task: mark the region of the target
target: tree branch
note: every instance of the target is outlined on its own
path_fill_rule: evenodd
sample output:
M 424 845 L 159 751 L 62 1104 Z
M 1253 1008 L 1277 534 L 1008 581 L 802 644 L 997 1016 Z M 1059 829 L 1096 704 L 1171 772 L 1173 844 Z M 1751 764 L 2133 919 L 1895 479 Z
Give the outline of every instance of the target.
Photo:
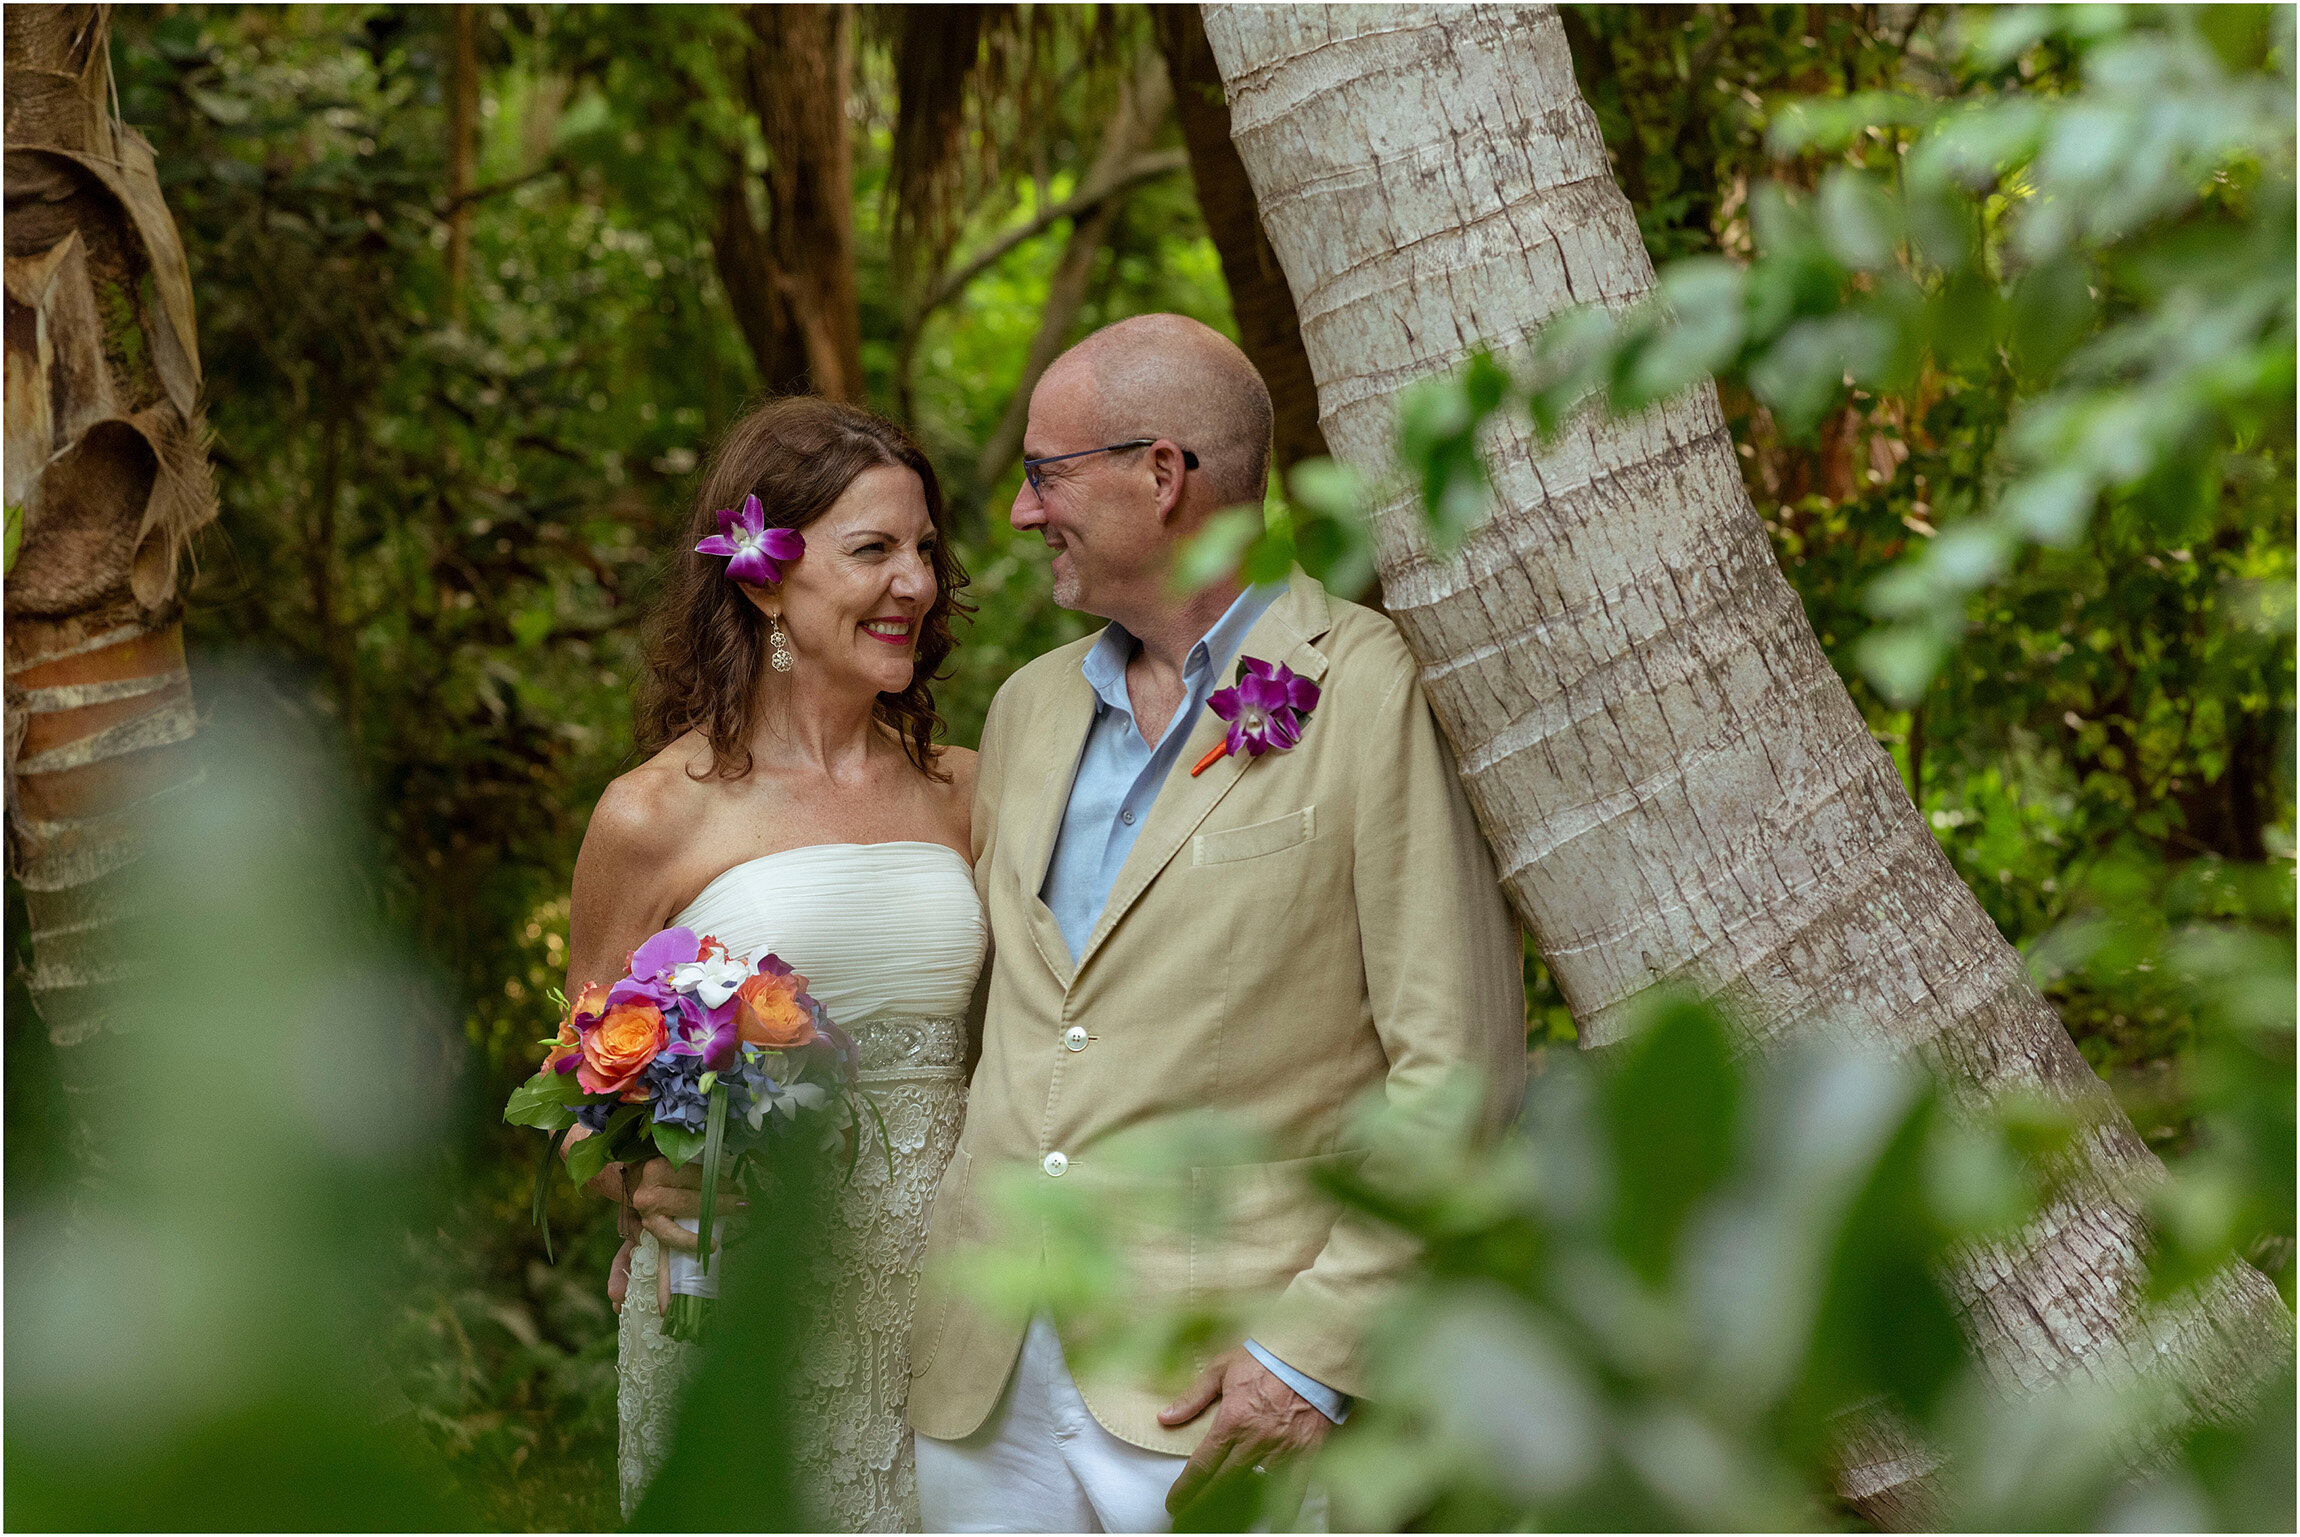
M 976 462 L 970 499 L 976 501 L 1011 467 L 1023 441 L 1030 398 L 1038 381 L 1061 351 L 1086 297 L 1094 263 L 1122 209 L 1123 199 L 1106 190 L 1097 198 L 1095 208 L 1074 223 L 1063 255 L 1049 283 L 1048 300 L 1020 377 L 998 425 L 983 444 Z M 1086 179 L 1089 185 L 1115 188 L 1121 181 L 1121 168 L 1140 164 L 1150 141 L 1162 126 L 1172 101 L 1167 73 L 1155 53 L 1144 56 L 1129 87 L 1122 91 Z
M 568 163 L 564 157 L 554 157 L 536 169 L 517 177 L 496 182 L 455 195 L 447 200 L 443 212 L 452 214 L 466 206 L 474 204 L 556 174 L 568 168 Z
M 942 277 L 921 306 L 914 323 L 922 323 L 928 315 L 960 295 L 971 282 L 1021 244 L 1065 219 L 1074 220 L 1086 215 L 1112 196 L 1129 190 L 1139 183 L 1188 167 L 1187 152 L 1176 150 L 1143 155 L 1126 164 L 1115 175 L 1081 188 L 1070 197 L 1043 210 L 1027 222 L 1000 235 L 960 267 Z

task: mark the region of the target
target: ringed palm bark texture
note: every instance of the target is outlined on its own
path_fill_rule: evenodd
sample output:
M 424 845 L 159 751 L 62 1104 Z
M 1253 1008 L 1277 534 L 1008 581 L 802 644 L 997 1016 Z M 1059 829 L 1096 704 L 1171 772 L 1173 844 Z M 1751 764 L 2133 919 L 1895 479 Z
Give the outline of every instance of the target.
M 1712 386 L 1624 421 L 1588 414 L 1548 451 L 1508 426 L 1488 446 L 1497 514 L 1449 559 L 1432 552 L 1410 495 L 1374 515 L 1386 604 L 1409 640 L 1508 889 L 1593 1046 L 1620 1039 L 1632 998 L 1656 981 L 1680 980 L 1728 1007 L 1759 1048 L 1829 1032 L 1926 1058 L 1970 1097 L 2039 1090 L 2082 1107 L 2088 1123 L 2067 1198 L 2016 1242 L 1970 1256 L 1953 1280 L 1975 1345 L 1999 1389 L 2016 1396 L 2064 1376 L 2169 1368 L 2204 1415 L 2228 1412 L 2291 1351 L 2291 1322 L 2264 1276 L 2234 1264 L 2185 1304 L 2142 1321 L 2142 1228 L 2134 1192 L 2162 1171 L 2081 1057 L 2022 965 L 1952 869 L 1822 652 L 1749 501 Z M 1653 272 L 1550 7 L 1207 6 L 1205 27 L 1226 82 L 1235 140 L 1296 301 L 1332 450 L 1361 469 L 1387 466 L 1398 392 L 1484 348 L 1507 350 L 1573 303 L 1627 304 L 1651 288 Z M 1931 1459 L 1855 1435 L 1840 1488 L 1882 1522 L 1922 1519 L 1916 1483 Z
M 111 993 L 127 966 L 118 928 L 131 909 L 142 819 L 156 799 L 196 778 L 193 705 L 183 649 L 177 563 L 185 542 L 214 516 L 190 276 L 178 232 L 163 202 L 150 144 L 114 119 L 105 7 L 24 5 L 5 10 L 5 499 L 23 518 L 22 544 L 5 582 L 7 813 L 11 866 L 26 892 L 32 949 L 31 997 L 58 1048 L 67 1092 L 87 1093 L 91 1041 L 121 1025 Z M 101 1165 L 85 1142 L 76 1149 L 83 1171 Z

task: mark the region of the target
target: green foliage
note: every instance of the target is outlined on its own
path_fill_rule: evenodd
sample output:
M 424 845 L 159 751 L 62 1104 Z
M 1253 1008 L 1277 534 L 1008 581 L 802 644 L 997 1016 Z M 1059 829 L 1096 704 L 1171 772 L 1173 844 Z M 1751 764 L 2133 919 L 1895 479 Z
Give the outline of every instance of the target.
M 1718 369 L 1750 493 L 1821 641 L 1956 867 L 2008 938 L 2027 948 L 2129 901 L 2129 870 L 2160 884 L 2193 860 L 2201 880 L 2292 879 L 2292 442 L 2265 417 L 2222 416 L 2210 506 L 2200 520 L 2169 530 L 2139 484 L 2111 494 L 2058 544 L 2027 540 L 1999 561 L 1987 534 L 2019 425 L 2080 384 L 2100 399 L 2154 397 L 2157 357 L 2129 340 L 2173 312 L 2291 288 L 2292 257 L 2276 240 L 2278 185 L 2289 187 L 2289 129 L 2265 110 L 2290 49 L 2266 54 L 2267 20 L 2231 55 L 2191 16 L 2068 24 L 2005 64 L 2005 32 L 1969 56 L 1939 16 L 1898 37 L 1847 11 L 1809 35 L 1801 7 L 1696 7 L 1663 13 L 1585 6 L 1565 13 L 1583 86 L 1598 109 L 1618 175 L 1633 194 L 1664 177 L 1685 190 L 1638 208 L 1648 245 L 1666 256 L 1656 301 L 1626 314 L 1571 310 L 1546 328 L 1531 359 L 1474 358 L 1455 376 L 1421 384 L 1399 410 L 1399 482 L 1333 499 L 1337 547 L 1366 558 L 1365 507 L 1416 500 L 1440 549 L 1487 496 L 1476 440 L 1494 415 L 1521 410 L 1547 432 L 1590 403 L 1632 411 Z M 2049 986 L 2073 1034 L 2164 1142 L 2185 1134 L 2185 1089 L 2161 1093 L 2166 1064 L 2195 1039 L 2197 1004 L 2183 995 L 2124 1001 L 2099 971 L 2058 968 Z M 2086 210 L 2045 266 L 2022 221 L 2060 192 L 2036 190 L 2041 137 L 1973 187 L 1976 123 L 2090 121 L 2161 126 L 2136 167 L 2084 171 L 2067 195 Z M 1947 629 L 1872 628 L 1876 593 L 1913 580 L 1912 556 L 1973 574 Z M 1911 233 L 1916 185 L 1973 213 L 1963 265 L 1945 270 Z M 1529 1024 L 1536 1042 L 1572 1037 L 1538 956 L 1528 956 Z M 2245 344 L 2291 355 L 2289 308 Z M 2074 263 L 2106 285 L 2102 303 L 2055 277 Z M 2207 163 L 2232 170 L 2179 194 L 2180 177 Z M 2134 366 L 2079 376 L 2082 360 L 2114 354 Z M 2104 223 L 2106 204 L 2151 212 Z M 1274 528 L 1245 558 L 1285 545 Z M 2146 265 L 2154 286 L 2118 285 Z
M 2002 13 L 1972 53 L 1938 9 L 1567 6 L 1576 65 L 1663 277 L 1667 306 L 1557 338 L 1546 394 L 1480 370 L 1415 397 L 1410 456 L 1443 546 L 1484 508 L 1476 424 L 1493 408 L 1562 414 L 1586 387 L 1633 402 L 1717 366 L 1754 500 L 1826 646 L 1955 862 L 2157 1144 L 2188 1156 L 2160 1211 L 2166 1287 L 2242 1251 L 2290 1285 L 2291 502 L 2289 248 L 2288 11 Z M 492 1112 L 529 1072 L 566 964 L 567 880 L 589 805 L 631 758 L 637 622 L 708 445 L 754 388 L 708 242 L 718 188 L 764 156 L 738 80 L 746 29 L 731 8 L 479 7 L 480 136 L 461 315 L 446 281 L 447 12 L 384 6 L 122 9 L 112 27 L 123 117 L 151 135 L 194 272 L 224 512 L 187 612 L 197 673 L 241 647 L 301 662 L 276 699 L 339 736 L 383 849 L 359 900 L 405 932 L 456 995 L 475 1068 L 436 1155 L 405 1174 L 439 1196 L 408 1242 L 395 1312 L 374 1330 L 469 1522 L 562 1530 L 614 1525 L 614 1323 L 599 1286 L 617 1237 L 579 1183 L 611 1138 L 542 1188 L 563 1242 L 554 1268 L 529 1218 L 546 1141 Z M 1637 1467 L 1719 1466 L 1754 1479 L 1733 1521 L 1811 1514 L 1805 1443 L 1757 1444 L 1860 1381 L 1924 1404 L 1933 1368 L 1846 1347 L 1717 1429 L 1714 1394 L 1682 1415 L 1683 1371 L 1582 1356 L 1602 1324 L 1525 1301 L 1553 1263 L 1601 1261 L 1604 1303 L 1683 1293 L 1770 1111 L 1763 1087 L 1686 1087 L 1688 1121 L 1624 1141 L 1609 1098 L 1564 1066 L 1545 1076 L 1587 1133 L 1540 1176 L 1553 1191 L 1612 1163 L 1662 1203 L 1449 1221 L 1441 1345 L 1575 1393 L 1607 1488 L 1632 1491 L 1606 1520 L 1690 1520 Z M 883 198 L 894 111 L 885 47 L 864 27 L 851 99 L 866 371 L 872 399 L 922 435 L 962 510 L 975 616 L 940 694 L 952 741 L 971 744 L 998 682 L 1094 622 L 1052 607 L 1044 551 L 998 516 L 1015 480 L 973 485 L 973 457 L 1008 405 L 1067 228 L 1026 239 L 918 326 Z M 1106 8 L 1047 30 L 1032 90 L 979 108 L 990 151 L 954 237 L 962 256 L 1074 191 L 1139 16 Z M 1939 1236 L 2011 1220 L 2026 1187 L 1993 1146 L 1938 1155 L 1969 1174 L 1911 1206 L 1906 1169 L 1947 1134 L 1909 1103 L 1900 1141 L 1859 1143 L 1873 1247 L 1795 1263 L 1921 1305 L 1909 1259 Z M 1474 1460 L 1529 1402 L 1480 1388 L 1497 1419 L 1426 1405 L 1357 1459 L 1360 1509 L 1436 1508 L 1464 1522 L 1590 1509 Z M 1230 326 L 1219 270 L 1183 175 L 1131 195 L 1075 329 L 1159 307 Z M 1369 578 L 1364 509 L 1410 493 L 1309 464 L 1269 509 L 1234 514 L 1209 560 L 1269 576 L 1296 559 L 1351 592 Z M 2141 1512 L 2170 1525 L 2289 1523 L 2289 1422 L 2277 1471 L 2275 1426 L 2197 1434 Z M 1984 1520 L 2096 1519 L 2097 1439 L 2053 1418 L 2007 1427 Z M 11 978 L 10 1200 L 61 1176 L 50 1053 Z M 1527 954 L 1529 1037 L 1547 1064 L 1574 1028 L 1538 954 Z M 262 1431 L 192 1449 L 201 1466 L 260 1466 Z M 1887 621 L 1872 639 L 1876 579 L 1916 554 Z M 1642 1299 L 1598 1343 L 1628 1351 L 1655 1312 Z M 1882 691 L 1916 678 L 1961 625 L 1963 639 L 1919 697 Z M 1859 1308 L 1812 1324 L 1809 1339 L 1863 1339 Z M 2088 122 L 2128 134 L 2123 153 L 2085 160 Z M 183 1482 L 131 1483 L 116 1524 Z M 328 1525 L 284 1500 L 264 1521 Z M 1152 1343 L 1169 1356 L 1205 1318 Z
M 1907 772 L 1946 849 L 2006 934 L 2031 946 L 2040 979 L 2154 1141 L 2178 1155 L 2151 1198 L 2152 1296 L 2176 1299 L 2234 1258 L 2264 1267 L 2293 1296 L 2290 15 L 2161 16 L 2134 26 L 2112 12 L 2013 13 L 1937 100 L 1893 93 L 1793 102 L 1772 122 L 1771 151 L 1831 153 L 1802 189 L 1758 182 L 1745 229 L 1712 228 L 1682 242 L 1654 301 L 1626 315 L 1574 312 L 1542 334 L 1529 371 L 1513 380 L 1485 356 L 1415 391 L 1398 412 L 1400 475 L 1448 548 L 1485 489 L 1479 433 L 1494 414 L 1519 408 L 1552 434 L 1591 399 L 1631 412 L 1715 372 L 1755 403 L 1735 423 L 1753 498 L 1848 685 Z M 1493 1161 L 1506 1177 L 1429 1155 L 1425 1204 L 1358 1189 L 1357 1200 L 1428 1243 L 1430 1280 L 1400 1311 L 1388 1378 L 1320 1461 L 1352 1520 L 1382 1526 L 1792 1526 L 1827 1521 L 1829 1425 L 1855 1404 L 1885 1403 L 1953 1455 L 1941 1495 L 1960 1524 L 2289 1524 L 2289 1379 L 2240 1427 L 2192 1427 L 2174 1459 L 2135 1481 L 2121 1448 L 2180 1418 L 2178 1388 L 2146 1378 L 2124 1390 L 2061 1390 L 2017 1429 L 1966 1361 L 1953 1309 L 1932 1278 L 1949 1249 L 2039 1211 L 2041 1169 L 2073 1129 L 2028 1107 L 2000 1104 L 1978 1137 L 1930 1093 L 1876 1107 L 1865 1146 L 1841 1142 L 1802 1173 L 1791 1153 L 1751 1154 L 1782 1125 L 1841 1126 L 1842 1103 L 1796 1102 L 1743 1081 L 1702 1010 L 1666 1005 L 1599 1094 L 1543 1085 L 1527 1146 Z M 1494 1189 L 1605 1191 L 1573 1224 L 1512 1226 Z M 1714 1333 L 1671 1318 L 1669 1300 L 1718 1294 L 1776 1304 Z M 1604 1113 L 1564 1134 L 1538 1112 L 1542 1095 L 1579 1093 Z M 1683 25 L 1706 49 L 1748 48 L 1716 10 Z M 1637 112 L 1607 135 L 1618 166 L 1663 112 Z M 1762 1287 L 1732 1276 L 1735 1249 L 1784 1254 Z M 1845 80 L 1877 80 L 1878 53 L 1844 38 Z M 1240 1525 L 1255 1515 L 1250 1488 L 1208 1521 Z M 1835 1180 L 1834 1208 L 1795 1192 Z
M 411 1408 L 377 1349 L 408 1291 L 402 1235 L 424 1219 L 428 1186 L 410 1173 L 444 1134 L 453 1097 L 442 1048 L 451 1020 L 425 981 L 365 914 L 357 883 L 370 851 L 345 822 L 332 764 L 265 708 L 262 683 L 212 668 L 202 685 L 214 755 L 202 782 L 182 792 L 123 888 L 132 915 L 119 943 L 151 962 L 124 984 L 121 1007 L 167 1028 L 104 1036 L 82 1047 L 83 1103 L 104 1169 L 69 1205 L 54 1188 L 10 1208 L 7 1516 L 12 1527 L 457 1529 L 473 1519 L 435 1450 L 413 1434 Z M 247 1140 L 252 1157 L 212 1158 L 222 1104 L 272 1106 Z
M 756 371 L 727 305 L 710 243 L 718 191 L 736 167 L 764 167 L 742 80 L 749 30 L 735 8 L 476 7 L 480 105 L 465 289 L 449 293 L 447 146 L 452 14 L 418 7 L 190 5 L 120 12 L 111 31 L 122 115 L 151 138 L 194 276 L 222 512 L 187 606 L 196 675 L 227 653 L 252 650 L 301 664 L 278 685 L 291 707 L 337 734 L 385 855 L 366 892 L 459 995 L 475 1069 L 466 1140 L 425 1173 L 453 1194 L 445 1217 L 415 1240 L 422 1276 L 393 1341 L 424 1428 L 481 1500 L 486 1524 L 556 1528 L 613 1525 L 613 1322 L 601 1286 L 616 1240 L 602 1203 L 579 1193 L 584 1143 L 545 1193 L 559 1265 L 528 1218 L 547 1137 L 490 1122 L 533 1065 L 566 967 L 569 877 L 589 810 L 608 780 L 634 763 L 630 708 L 641 616 L 710 444 L 755 390 Z M 937 694 L 953 743 L 972 745 L 992 692 L 1016 666 L 1095 623 L 1053 607 L 1043 545 L 1005 527 L 998 487 L 973 487 L 973 457 L 1006 406 L 1069 230 L 1061 223 L 1016 246 L 913 334 L 883 193 L 894 118 L 892 65 L 877 29 L 857 27 L 853 144 L 865 371 L 872 401 L 919 433 L 965 515 L 960 544 L 979 609 Z M 1093 153 L 1112 77 L 1148 34 L 1129 13 L 1047 29 L 1044 85 L 984 110 L 995 153 L 956 231 L 960 257 L 1068 195 Z M 1076 329 L 1147 309 L 1176 309 L 1229 329 L 1227 298 L 1185 174 L 1139 186 L 1112 230 Z M 11 1088 L 10 1150 L 28 1180 L 43 1164 L 42 1103 Z M 11 1029 L 10 1066 L 23 1084 L 48 1083 L 46 1043 Z
M 1618 414 L 1667 397 L 1707 374 L 1744 382 L 1791 439 L 1810 439 L 1850 389 L 1922 403 L 1969 392 L 1991 417 L 1982 479 L 1957 520 L 1868 592 L 1868 608 L 1890 623 L 1861 644 L 1863 672 L 1888 699 L 1905 707 L 1920 698 L 1964 625 L 1968 600 L 2003 575 L 2026 546 L 2071 547 L 2104 503 L 2113 524 L 2162 548 L 2186 548 L 2213 533 L 2223 502 L 2245 490 L 2231 458 L 2289 462 L 2294 372 L 2291 15 L 2239 7 L 2232 17 L 2174 9 L 2135 23 L 2087 10 L 2013 11 L 1975 28 L 1939 95 L 1880 90 L 1794 101 L 1772 119 L 1767 143 L 1776 156 L 1832 156 L 1814 189 L 1760 181 L 1749 194 L 1755 255 L 1745 266 L 1708 257 L 1670 266 L 1652 303 L 1622 316 L 1584 311 L 1544 331 L 1529 402 L 1546 432 L 1594 393 Z M 2290 522 L 2289 474 L 2267 510 Z
M 1701 1004 L 1657 996 L 1640 1031 L 1602 1073 L 1568 1058 L 1533 1081 L 1520 1127 L 1498 1145 L 1479 1146 L 1468 1086 L 1372 1111 L 1366 1172 L 1326 1171 L 1330 1191 L 1423 1245 L 1417 1276 L 1386 1312 L 1371 1354 L 1372 1388 L 1308 1470 L 1333 1495 L 1337 1530 L 1826 1529 L 1845 1524 L 1833 1491 L 1836 1453 L 1849 1430 L 1889 1423 L 1952 1455 L 1936 1492 L 1946 1524 L 1982 1529 L 2095 1528 L 2174 1508 L 2197 1524 L 2291 1521 L 2290 1457 L 2273 1439 L 2290 1414 L 2271 1387 L 2265 1419 L 2186 1433 L 2169 1465 L 2135 1474 L 2116 1441 L 2178 1417 L 2178 1391 L 2145 1373 L 2128 1384 L 2066 1386 L 2014 1407 L 1983 1386 L 1938 1275 L 1961 1247 L 2002 1235 L 2053 1200 L 2052 1153 L 2080 1128 L 2031 1104 L 1978 1115 L 1908 1069 L 1837 1047 L 1802 1049 L 1770 1063 L 1733 1055 L 1724 1021 Z M 1122 1258 L 1135 1224 L 1186 1219 L 1038 1179 L 1009 1192 L 1021 1230 L 1046 1234 L 1044 1251 L 981 1263 L 980 1294 L 1053 1299 L 1081 1349 L 1150 1337 L 1179 1344 L 1225 1326 L 1216 1319 L 1146 1318 Z M 1246 1530 L 1288 1491 L 1276 1480 L 1220 1488 L 1184 1519 L 1194 1529 Z M 1166 1171 L 1218 1186 L 1217 1127 L 1169 1139 Z M 2180 1290 L 2178 1249 L 2158 1255 L 2165 1294 Z M 1150 1165 L 1126 1172 L 1156 1190 Z

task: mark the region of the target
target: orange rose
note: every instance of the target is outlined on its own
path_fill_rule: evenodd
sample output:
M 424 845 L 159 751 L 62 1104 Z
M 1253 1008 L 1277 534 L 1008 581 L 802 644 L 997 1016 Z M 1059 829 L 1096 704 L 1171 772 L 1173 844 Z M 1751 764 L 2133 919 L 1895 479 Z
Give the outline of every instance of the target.
M 776 1050 L 799 1048 L 813 1043 L 818 1035 L 811 1014 L 799 1000 L 807 979 L 793 972 L 781 975 L 757 974 L 747 979 L 737 990 L 737 1031 L 741 1041 Z
M 593 982 L 582 989 L 570 1007 L 571 1017 L 577 1021 L 595 1020 L 605 1012 L 610 992 L 608 984 Z
M 598 1025 L 582 1036 L 582 1061 L 576 1070 L 579 1084 L 588 1093 L 621 1093 L 629 1088 L 667 1043 L 667 1032 L 662 1013 L 651 1005 L 632 1001 L 608 1011 Z

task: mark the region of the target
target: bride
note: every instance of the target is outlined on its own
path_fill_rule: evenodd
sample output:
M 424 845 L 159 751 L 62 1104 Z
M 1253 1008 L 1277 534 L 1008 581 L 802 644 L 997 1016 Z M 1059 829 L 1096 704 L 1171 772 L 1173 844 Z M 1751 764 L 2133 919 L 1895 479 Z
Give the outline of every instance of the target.
M 931 679 L 954 645 L 948 624 L 964 575 L 942 538 L 942 496 L 929 461 L 897 428 L 863 411 L 817 398 L 780 398 L 757 409 L 731 428 L 706 474 L 693 524 L 652 625 L 637 729 L 652 758 L 610 785 L 592 817 L 574 875 L 569 991 L 620 976 L 627 953 L 654 932 L 677 924 L 718 937 L 739 957 L 775 950 L 860 1048 L 861 1082 L 883 1113 L 893 1172 L 871 1117 L 850 1183 L 839 1189 L 827 1251 L 808 1277 L 832 1348 L 805 1351 L 793 1459 L 811 1519 L 846 1532 L 919 1528 L 911 1439 L 903 1420 L 908 1329 L 931 1199 L 964 1117 L 965 1018 L 987 937 L 967 855 L 975 754 L 936 744 Z M 592 1188 L 623 1203 L 626 1242 L 609 1289 L 620 1290 L 620 1486 L 627 1516 L 664 1460 L 692 1348 L 664 1335 L 664 1244 L 693 1250 L 696 1238 L 674 1219 L 699 1212 L 699 1177 L 655 1158 L 639 1169 L 610 1164 Z

